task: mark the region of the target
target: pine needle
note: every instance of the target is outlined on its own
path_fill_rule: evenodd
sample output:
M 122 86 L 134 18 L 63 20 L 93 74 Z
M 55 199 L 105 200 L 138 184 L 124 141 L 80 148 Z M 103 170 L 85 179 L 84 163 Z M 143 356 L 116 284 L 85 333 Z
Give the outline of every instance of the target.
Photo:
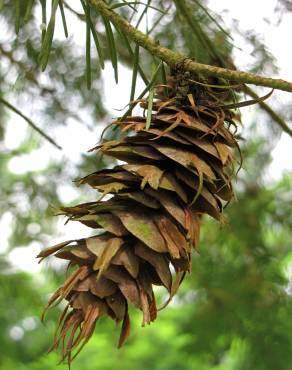
M 149 129 L 151 125 L 152 111 L 153 105 L 154 93 L 154 89 L 152 88 L 149 93 L 148 102 L 147 114 L 146 125 L 146 130 L 150 130 Z
M 65 37 L 68 38 L 68 30 L 66 20 L 64 9 L 63 0 L 59 0 L 59 6 L 61 14 L 62 20 L 64 31 Z
M 136 45 L 134 55 L 134 62 L 132 76 L 131 92 L 130 97 L 130 101 L 133 101 L 134 99 L 136 87 L 137 77 L 139 62 L 139 45 Z

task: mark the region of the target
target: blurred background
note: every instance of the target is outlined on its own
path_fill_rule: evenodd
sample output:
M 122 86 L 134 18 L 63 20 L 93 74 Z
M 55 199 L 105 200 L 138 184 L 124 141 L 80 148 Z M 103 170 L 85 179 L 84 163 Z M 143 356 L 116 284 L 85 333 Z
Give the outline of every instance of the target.
M 132 59 L 119 35 L 115 34 L 119 62 L 119 84 L 115 84 L 112 68 L 105 42 L 106 69 L 101 71 L 92 45 L 92 88 L 89 92 L 86 87 L 85 56 L 85 27 L 83 11 L 79 1 L 64 2 L 69 35 L 65 39 L 60 14 L 57 19 L 53 48 L 46 71 L 42 73 L 37 63 L 40 46 L 41 7 L 37 1 L 17 37 L 15 33 L 15 1 L 1 0 L 0 5 L 0 97 L 19 109 L 61 146 L 61 151 L 44 139 L 19 116 L 0 103 L 0 167 L 1 171 L 0 220 L 0 370 L 55 370 L 59 354 L 46 352 L 52 340 L 59 309 L 49 312 L 45 327 L 40 321 L 42 310 L 49 296 L 61 282 L 66 266 L 53 259 L 39 266 L 35 257 L 41 249 L 64 240 L 89 236 L 88 228 L 71 223 L 64 226 L 65 218 L 53 216 L 57 207 L 96 199 L 96 193 L 85 187 L 77 188 L 73 180 L 105 166 L 113 166 L 113 161 L 86 152 L 98 142 L 102 131 L 130 100 Z M 132 327 L 132 335 L 123 349 L 117 350 L 118 331 L 113 322 L 100 320 L 96 328 L 96 333 L 73 364 L 74 370 L 142 369 L 175 370 L 292 370 L 292 211 L 292 160 L 291 139 L 276 122 L 283 119 L 291 125 L 291 94 L 275 91 L 268 102 L 278 118 L 274 119 L 257 105 L 242 109 L 241 147 L 244 163 L 235 183 L 238 200 L 226 208 L 226 225 L 220 225 L 205 216 L 201 238 L 200 255 L 194 255 L 192 274 L 186 278 L 177 296 L 167 309 L 161 312 L 156 322 L 149 327 L 141 328 L 141 317 L 137 312 Z M 291 1 L 278 0 L 234 2 L 230 0 L 189 1 L 193 21 L 211 40 L 219 56 L 234 62 L 239 69 L 292 80 L 292 52 L 289 47 L 292 19 Z M 152 0 L 152 4 L 169 12 L 163 16 L 149 8 L 140 24 L 141 30 L 148 30 L 166 46 L 182 52 L 202 62 L 214 61 L 196 30 L 186 22 L 171 1 Z M 154 61 L 148 54 L 142 54 L 141 63 L 146 75 L 150 76 Z M 92 15 L 102 41 L 105 33 L 97 13 Z M 143 88 L 143 80 L 137 80 L 136 97 Z M 133 23 L 143 11 L 143 5 L 139 5 Z M 268 89 L 256 88 L 258 95 L 264 95 Z M 21 11 L 25 12 L 28 1 L 22 0 Z M 105 137 L 111 138 L 118 134 L 109 130 Z M 129 10 L 122 7 L 123 16 L 130 17 Z M 68 365 L 58 365 L 59 370 L 66 369 Z

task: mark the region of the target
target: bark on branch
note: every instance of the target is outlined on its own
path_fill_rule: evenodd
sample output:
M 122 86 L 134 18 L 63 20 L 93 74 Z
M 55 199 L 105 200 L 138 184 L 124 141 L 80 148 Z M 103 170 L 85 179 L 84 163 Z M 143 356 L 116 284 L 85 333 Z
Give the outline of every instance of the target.
M 212 76 L 219 77 L 238 82 L 248 84 L 267 87 L 284 91 L 292 92 L 292 83 L 284 80 L 261 76 L 251 73 L 236 70 L 232 70 L 215 66 L 198 63 L 191 59 L 187 58 L 183 55 L 179 53 L 162 46 L 156 41 L 131 25 L 131 24 L 118 14 L 109 8 L 109 6 L 102 0 L 90 0 L 90 4 L 104 16 L 120 29 L 133 41 L 172 67 L 179 65 L 183 65 L 184 70 L 195 73 L 199 73 L 205 76 Z

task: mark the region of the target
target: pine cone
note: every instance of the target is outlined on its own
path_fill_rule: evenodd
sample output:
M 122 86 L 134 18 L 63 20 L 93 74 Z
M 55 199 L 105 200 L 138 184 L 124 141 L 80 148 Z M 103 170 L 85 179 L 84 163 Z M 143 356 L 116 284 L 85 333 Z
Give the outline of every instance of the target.
M 232 148 L 238 146 L 229 126 L 234 125 L 233 115 L 223 104 L 230 99 L 230 93 L 209 85 L 194 84 L 178 75 L 172 78 L 166 97 L 160 95 L 154 100 L 150 128 L 146 128 L 146 118 L 142 116 L 130 116 L 114 122 L 121 130 L 132 134 L 118 141 L 108 141 L 95 148 L 105 154 L 125 162 L 113 168 L 95 172 L 79 180 L 79 184 L 87 184 L 105 195 L 112 194 L 112 198 L 61 209 L 71 220 L 78 221 L 94 229 L 102 229 L 102 233 L 86 239 L 70 240 L 40 252 L 39 257 L 44 258 L 52 254 L 59 258 L 66 259 L 74 271 L 48 302 L 47 309 L 63 299 L 68 303 L 60 318 L 53 348 L 62 347 L 62 360 L 72 361 L 92 335 L 97 321 L 104 314 L 118 322 L 123 322 L 118 347 L 122 346 L 131 331 L 127 305 L 131 304 L 143 312 L 143 325 L 155 321 L 157 310 L 153 285 L 164 286 L 169 293 L 168 303 L 176 292 L 191 264 L 192 249 L 198 250 L 201 215 L 207 214 L 218 220 L 222 219 L 223 203 L 229 202 L 233 196 L 231 178 L 233 172 Z M 141 107 L 147 110 L 147 99 L 140 102 Z M 77 350 L 72 358 L 72 349 Z

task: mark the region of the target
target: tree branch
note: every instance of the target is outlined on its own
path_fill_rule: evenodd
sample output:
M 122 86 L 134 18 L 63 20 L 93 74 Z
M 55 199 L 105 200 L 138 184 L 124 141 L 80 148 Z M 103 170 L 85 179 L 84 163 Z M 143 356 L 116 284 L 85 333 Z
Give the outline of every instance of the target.
M 23 73 L 24 73 L 27 80 L 40 89 L 42 95 L 43 94 L 50 94 L 55 92 L 55 89 L 49 87 L 43 86 L 41 86 L 38 80 L 33 71 L 33 67 L 27 65 L 21 61 L 15 59 L 13 55 L 13 52 L 5 50 L 2 44 L 0 44 L 0 53 L 1 57 L 2 55 L 8 59 L 10 63 L 14 65 Z
M 60 146 L 50 137 L 43 131 L 33 123 L 31 119 L 26 116 L 16 108 L 8 102 L 1 97 L 0 98 L 0 102 L 2 103 L 8 108 L 21 117 L 36 131 L 48 141 L 53 145 L 60 150 L 62 150 L 62 147 Z
M 194 73 L 199 73 L 205 76 L 210 76 L 219 77 L 242 83 L 268 87 L 289 92 L 292 92 L 292 83 L 284 80 L 261 76 L 251 73 L 239 71 L 231 70 L 224 68 L 198 63 L 191 59 L 190 59 L 179 53 L 162 46 L 156 41 L 131 25 L 131 24 L 118 14 L 112 10 L 110 8 L 103 0 L 89 0 L 91 5 L 105 17 L 121 30 L 133 41 L 148 51 L 153 55 L 161 59 L 171 67 L 181 65 L 184 70 Z
M 284 131 L 292 137 L 292 131 L 287 124 L 284 119 L 273 110 L 266 102 L 260 100 L 259 104 L 264 111 L 270 115 L 270 116 L 282 129 Z M 243 91 L 247 94 L 255 99 L 259 98 L 258 94 L 255 92 L 249 87 L 245 85 L 243 87 Z
M 233 70 L 237 70 L 235 65 L 230 58 L 223 57 L 218 51 L 216 45 L 212 41 L 208 34 L 203 30 L 199 23 L 198 23 L 189 15 L 192 14 L 192 9 L 188 8 L 185 3 L 185 0 L 174 0 L 177 8 L 183 16 L 185 20 L 196 35 L 200 41 L 203 48 L 206 48 L 210 57 L 219 63 L 221 63 L 217 66 Z M 242 91 L 253 98 L 257 100 L 259 105 L 285 132 L 292 136 L 292 131 L 286 123 L 283 118 L 278 115 L 266 102 L 260 101 L 257 93 L 253 91 L 250 87 L 245 84 L 242 84 Z M 198 1 L 198 5 L 200 4 Z

